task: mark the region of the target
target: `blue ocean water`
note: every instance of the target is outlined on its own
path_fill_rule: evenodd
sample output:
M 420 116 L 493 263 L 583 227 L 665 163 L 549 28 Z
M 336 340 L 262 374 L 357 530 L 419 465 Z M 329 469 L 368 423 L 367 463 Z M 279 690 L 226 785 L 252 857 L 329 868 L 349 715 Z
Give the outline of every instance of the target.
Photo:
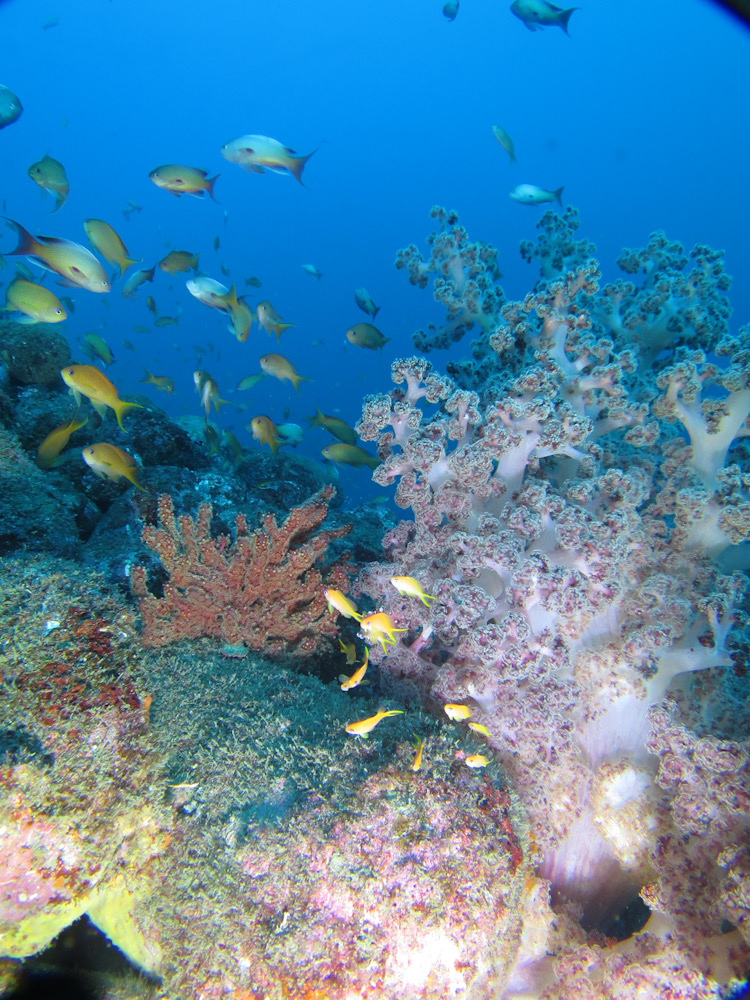
M 292 327 L 278 348 L 310 382 L 297 395 L 289 384 L 265 379 L 245 398 L 246 412 L 225 408 L 218 422 L 255 447 L 243 425 L 257 413 L 304 424 L 316 406 L 355 423 L 363 393 L 388 390 L 390 361 L 412 352 L 410 333 L 441 316 L 441 309 L 392 267 L 396 251 L 414 241 L 423 247 L 433 203 L 456 209 L 471 236 L 499 247 L 504 290 L 512 298 L 523 297 L 538 276 L 517 252 L 547 207 L 525 207 L 507 197 L 519 182 L 564 189 L 562 201 L 580 209 L 581 233 L 596 244 L 605 279 L 617 277 L 616 259 L 623 246 L 643 246 L 656 228 L 687 246 L 703 242 L 725 250 L 728 273 L 741 279 L 747 255 L 748 136 L 739 124 L 750 83 L 749 36 L 740 24 L 706 0 L 590 1 L 572 15 L 569 38 L 557 26 L 531 33 L 503 1 L 462 0 L 454 22 L 443 17 L 441 0 L 370 0 L 360 3 L 296 0 L 166 4 L 135 0 L 78 0 L 74 3 L 9 1 L 1 4 L 2 82 L 22 98 L 23 117 L 0 133 L 3 212 L 32 232 L 85 242 L 82 219 L 96 216 L 116 227 L 132 256 L 150 266 L 175 247 L 200 254 L 200 271 L 247 293 L 251 305 L 267 298 Z M 240 377 L 258 370 L 258 357 L 277 347 L 256 325 L 246 343 L 237 343 L 223 318 L 188 295 L 184 276 L 158 272 L 134 299 L 122 299 L 120 280 L 107 297 L 73 289 L 75 309 L 64 330 L 74 345 L 88 329 L 101 333 L 117 358 L 107 373 L 123 394 L 144 390 L 173 415 L 201 413 L 191 374 L 199 366 L 215 377 L 225 398 Z M 303 154 L 319 147 L 305 169 L 303 188 L 290 176 L 249 174 L 221 158 L 221 146 L 244 133 L 270 135 Z M 220 173 L 215 198 L 175 197 L 151 184 L 148 171 L 164 163 L 187 164 Z M 47 153 L 64 163 L 70 183 L 70 196 L 59 213 L 27 176 L 27 167 Z M 364 285 L 381 309 L 375 324 L 389 340 L 382 352 L 348 345 L 344 331 L 366 318 L 354 304 L 354 289 Z M 731 290 L 737 326 L 750 317 L 750 289 L 739 279 Z M 176 380 L 172 397 L 138 384 L 145 368 Z M 179 316 L 179 324 L 155 330 L 144 300 L 152 293 L 161 315 Z M 344 486 L 357 494 L 374 489 L 364 471 L 344 469 Z M 518 163 L 512 165 L 491 132 L 499 123 L 514 140 Z M 328 438 L 320 429 L 309 434 L 299 450 L 316 458 Z M 11 231 L 0 233 L 0 254 L 15 245 Z M 324 272 L 320 282 L 302 271 L 309 262 Z M 142 207 L 126 220 L 122 212 L 130 200 Z M 261 279 L 260 289 L 244 285 L 250 275 Z M 433 354 L 431 360 L 442 367 L 446 354 Z

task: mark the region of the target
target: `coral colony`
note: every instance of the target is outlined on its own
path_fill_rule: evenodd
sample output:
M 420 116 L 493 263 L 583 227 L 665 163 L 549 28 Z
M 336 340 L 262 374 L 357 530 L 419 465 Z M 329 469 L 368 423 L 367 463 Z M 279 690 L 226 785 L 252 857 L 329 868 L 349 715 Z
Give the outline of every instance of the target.
M 358 587 L 408 633 L 383 653 L 374 643 L 370 654 L 393 691 L 409 692 L 437 708 L 445 701 L 470 704 L 530 815 L 540 878 L 549 881 L 553 904 L 588 928 L 603 930 L 640 893 L 654 914 L 638 946 L 654 970 L 642 973 L 644 988 L 672 967 L 669 996 L 694 996 L 697 982 L 747 969 L 750 928 L 750 789 L 747 694 L 733 683 L 745 670 L 746 541 L 750 532 L 750 479 L 742 437 L 750 433 L 750 326 L 729 335 L 728 280 L 720 254 L 699 245 L 689 254 L 657 233 L 643 251 L 626 251 L 618 263 L 631 279 L 602 287 L 590 244 L 575 241 L 576 213 L 545 214 L 538 246 L 524 245 L 524 257 L 540 261 L 543 278 L 522 302 L 507 302 L 499 286 L 494 248 L 470 241 L 456 214 L 436 207 L 428 261 L 411 245 L 396 261 L 422 289 L 432 280 L 435 299 L 447 309 L 446 325 L 414 335 L 420 350 L 443 347 L 478 327 L 471 356 L 440 376 L 423 356 L 393 363 L 394 392 L 366 397 L 357 432 L 376 444 L 382 462 L 373 477 L 382 486 L 396 485 L 396 504 L 413 512 L 384 538 L 385 562 L 363 568 Z M 559 959 L 561 922 L 548 913 L 548 927 L 518 963 L 512 982 L 522 996 L 601 996 L 602 985 L 620 990 L 633 969 L 604 968 L 605 955 Z M 414 576 L 435 599 L 429 606 L 400 596 L 388 583 L 393 574 Z M 552 973 L 559 982 L 549 993 L 522 992 Z M 590 984 L 585 964 L 598 967 Z

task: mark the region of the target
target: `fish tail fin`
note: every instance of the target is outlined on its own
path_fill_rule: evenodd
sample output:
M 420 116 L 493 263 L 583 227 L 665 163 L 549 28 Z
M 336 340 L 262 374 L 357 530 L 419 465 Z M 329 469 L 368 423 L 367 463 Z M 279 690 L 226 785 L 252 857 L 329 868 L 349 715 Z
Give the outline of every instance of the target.
M 509 152 L 510 163 L 512 164 L 517 163 L 517 158 L 514 151 Z
M 373 304 L 374 310 L 372 314 L 372 317 L 374 320 L 380 310 L 381 307 L 374 306 L 374 302 Z
M 118 261 L 118 265 L 120 269 L 120 277 L 122 277 L 127 269 L 139 263 L 141 263 L 142 259 L 132 259 L 126 256 L 122 258 L 122 260 Z
M 136 408 L 145 408 L 140 404 L 128 402 L 117 399 L 112 406 L 116 416 L 119 427 L 124 432 L 126 432 L 122 422 L 122 418 L 129 409 Z
M 56 213 L 64 204 L 66 200 L 66 195 L 59 192 L 54 192 L 55 200 L 55 205 L 50 214 Z
M 154 377 L 152 373 L 148 369 L 144 369 L 146 377 L 140 380 L 140 383 L 149 383 L 153 382 Z
M 205 189 L 208 193 L 211 199 L 218 203 L 214 195 L 213 190 L 215 183 L 221 175 L 216 175 L 212 178 L 206 178 L 206 185 Z
M 280 340 L 280 336 L 285 330 L 291 328 L 297 324 L 291 323 L 277 323 L 272 328 L 276 336 L 277 342 Z
M 320 426 L 324 426 L 324 415 L 318 406 L 316 407 L 316 411 L 313 416 L 307 418 L 310 423 L 310 427 Z
M 9 228 L 14 229 L 18 237 L 18 243 L 15 249 L 10 251 L 3 251 L 7 256 L 14 255 L 36 255 L 39 245 L 32 235 L 18 223 L 6 217 L 5 220 Z
M 149 492 L 147 488 L 140 483 L 138 476 L 137 469 L 132 469 L 127 471 L 129 472 L 124 474 L 127 479 L 131 482 L 133 486 L 140 490 L 144 492 Z
M 230 403 L 231 401 L 226 400 L 215 395 L 212 399 L 217 414 L 219 414 L 222 406 Z
M 374 470 L 381 464 L 381 460 L 378 458 L 373 456 L 369 457 L 366 463 L 370 468 Z
M 564 186 L 562 186 L 557 189 L 553 191 L 553 193 L 558 204 L 562 207 L 562 193 L 564 189 Z
M 302 173 L 308 160 L 312 157 L 319 147 L 316 147 L 312 152 L 303 156 L 290 156 L 288 167 L 290 171 L 297 181 L 303 186 L 305 186 L 302 181 Z
M 565 33 L 565 34 L 569 36 L 568 23 L 573 12 L 579 8 L 570 8 L 560 12 L 558 23 Z
M 236 288 L 234 282 L 230 289 L 223 298 L 223 300 L 227 306 L 231 313 L 236 313 L 240 307 L 236 292 Z
M 301 376 L 297 374 L 289 375 L 292 382 L 296 391 L 299 392 L 299 382 L 308 381 L 314 381 L 310 378 Z
M 279 449 L 283 443 L 280 438 L 272 436 L 268 437 L 268 443 L 274 457 L 275 458 Z

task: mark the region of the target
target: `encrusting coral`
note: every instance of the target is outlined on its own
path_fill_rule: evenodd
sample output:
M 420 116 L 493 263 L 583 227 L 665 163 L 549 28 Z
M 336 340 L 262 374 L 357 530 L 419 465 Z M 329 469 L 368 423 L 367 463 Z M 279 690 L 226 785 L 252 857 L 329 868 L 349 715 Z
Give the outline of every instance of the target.
M 350 526 L 320 531 L 333 489 L 326 486 L 302 505 L 293 508 L 280 528 L 271 514 L 265 516 L 260 527 L 250 534 L 244 514 L 236 514 L 236 538 L 210 536 L 212 505 L 202 504 L 195 520 L 186 515 L 176 518 L 171 498 L 163 494 L 158 501 L 159 526 L 145 525 L 142 540 L 159 555 L 169 576 L 161 599 L 148 592 L 145 568 L 135 567 L 131 577 L 132 591 L 138 600 L 143 626 L 143 641 L 146 646 L 161 646 L 182 638 L 213 637 L 227 644 L 268 652 L 294 651 L 295 655 L 309 655 L 337 636 L 336 622 L 327 614 L 324 587 L 347 589 L 349 574 L 342 557 L 327 567 L 325 580 L 316 564 L 323 560 L 329 542 L 350 532 Z

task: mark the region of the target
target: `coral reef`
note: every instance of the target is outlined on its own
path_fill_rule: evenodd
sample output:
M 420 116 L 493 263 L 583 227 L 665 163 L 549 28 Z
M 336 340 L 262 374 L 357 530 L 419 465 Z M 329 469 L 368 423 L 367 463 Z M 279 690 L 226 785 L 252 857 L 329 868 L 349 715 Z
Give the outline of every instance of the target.
M 169 577 L 161 599 L 148 592 L 145 569 L 136 566 L 132 573 L 132 591 L 138 599 L 143 625 L 143 641 L 146 646 L 161 646 L 182 638 L 213 637 L 227 644 L 270 652 L 293 651 L 299 655 L 310 655 L 338 634 L 335 622 L 327 615 L 323 586 L 346 589 L 349 575 L 342 558 L 326 568 L 325 581 L 317 565 L 324 557 L 329 542 L 349 532 L 348 526 L 320 531 L 333 490 L 328 486 L 297 508 L 293 508 L 280 528 L 271 514 L 265 516 L 259 529 L 249 534 L 245 515 L 237 514 L 235 540 L 223 535 L 214 540 L 210 533 L 212 506 L 202 504 L 195 521 L 185 514 L 177 520 L 171 498 L 164 493 L 159 500 L 159 526 L 144 526 L 143 541 L 159 555 Z
M 551 884 L 553 905 L 572 904 L 583 927 L 604 930 L 639 892 L 681 955 L 694 955 L 685 982 L 711 976 L 713 967 L 690 942 L 715 935 L 727 969 L 741 971 L 750 953 L 722 931 L 731 924 L 750 940 L 742 903 L 747 865 L 742 846 L 749 836 L 746 706 L 715 735 L 707 708 L 728 697 L 728 676 L 743 657 L 747 542 L 750 535 L 750 480 L 733 458 L 739 438 L 750 432 L 750 326 L 728 335 L 728 280 L 719 254 L 700 246 L 688 254 L 658 233 L 643 251 L 626 251 L 620 265 L 637 281 L 600 287 L 599 264 L 585 255 L 592 247 L 573 238 L 578 218 L 571 212 L 562 218 L 545 217 L 540 249 L 524 253 L 542 264 L 542 278 L 522 303 L 502 302 L 484 319 L 470 359 L 453 368 L 458 380 L 438 374 L 423 357 L 393 363 L 394 392 L 367 397 L 357 431 L 365 441 L 376 441 L 382 463 L 372 477 L 381 485 L 396 484 L 396 503 L 414 514 L 384 536 L 385 562 L 363 568 L 358 587 L 407 632 L 388 651 L 370 650 L 391 691 L 420 696 L 428 704 L 465 701 L 490 732 L 489 742 L 507 767 L 529 813 L 541 858 L 536 872 Z M 425 288 L 429 273 L 436 273 L 436 298 L 447 301 L 447 330 L 469 329 L 464 277 L 488 288 L 494 276 L 493 254 L 459 255 L 467 240 L 455 213 L 433 210 L 444 226 L 426 266 L 413 248 L 407 258 L 412 276 Z M 429 608 L 394 591 L 392 575 L 414 576 L 435 599 Z M 710 694 L 696 707 L 694 675 L 710 678 Z M 708 816 L 716 836 L 705 838 Z

